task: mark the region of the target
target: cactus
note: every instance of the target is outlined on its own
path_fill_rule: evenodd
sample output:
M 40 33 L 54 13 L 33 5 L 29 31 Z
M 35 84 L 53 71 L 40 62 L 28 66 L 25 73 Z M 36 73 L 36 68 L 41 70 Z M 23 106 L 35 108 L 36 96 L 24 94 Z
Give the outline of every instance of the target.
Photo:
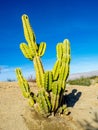
M 66 85 L 66 81 L 68 77 L 69 73 L 70 55 L 70 45 L 69 40 L 66 39 L 62 42 L 58 43 L 56 47 L 57 55 L 57 59 L 52 70 L 50 71 L 44 71 L 43 64 L 42 66 L 41 58 L 44 54 L 46 49 L 46 43 L 44 42 L 42 42 L 39 44 L 36 43 L 36 38 L 33 30 L 31 27 L 28 16 L 24 14 L 22 17 L 23 28 L 24 30 L 24 35 L 27 42 L 27 45 L 26 43 L 22 43 L 20 44 L 20 48 L 24 56 L 28 59 L 32 61 L 33 61 L 35 70 L 36 72 L 36 79 L 37 85 L 39 88 L 37 94 L 34 94 L 30 89 L 29 84 L 23 76 L 21 71 L 18 67 L 16 70 L 16 73 L 19 85 L 21 89 L 23 96 L 28 99 L 29 105 L 34 108 L 35 111 L 45 116 L 48 116 L 53 113 L 55 114 L 56 112 L 61 113 L 66 113 L 67 109 L 67 107 L 63 102 L 63 97 Z
M 43 82 L 43 78 L 44 72 L 43 66 L 39 56 L 35 56 L 33 62 L 34 62 L 34 66 L 36 71 L 36 80 L 39 87 L 42 87 Z
M 44 55 L 46 48 L 46 43 L 45 42 L 41 42 L 39 46 L 38 53 L 38 54 L 40 57 Z
M 50 91 L 52 88 L 52 86 L 53 76 L 51 71 L 46 71 L 44 75 L 43 85 L 46 91 Z
M 22 75 L 22 73 L 20 69 L 18 67 L 16 70 L 16 73 L 19 85 L 21 89 L 22 93 L 25 98 L 28 98 L 29 103 L 32 107 L 34 104 L 34 93 L 32 98 L 31 93 L 29 85 L 27 81 Z

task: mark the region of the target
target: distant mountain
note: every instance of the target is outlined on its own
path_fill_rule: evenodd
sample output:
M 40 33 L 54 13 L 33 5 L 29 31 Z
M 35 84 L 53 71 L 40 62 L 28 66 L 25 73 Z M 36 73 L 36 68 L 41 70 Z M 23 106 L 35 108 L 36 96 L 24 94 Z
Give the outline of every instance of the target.
M 87 72 L 79 73 L 70 74 L 68 78 L 68 80 L 71 80 L 78 79 L 82 77 L 87 78 L 87 77 L 98 76 L 98 70 L 94 71 Z

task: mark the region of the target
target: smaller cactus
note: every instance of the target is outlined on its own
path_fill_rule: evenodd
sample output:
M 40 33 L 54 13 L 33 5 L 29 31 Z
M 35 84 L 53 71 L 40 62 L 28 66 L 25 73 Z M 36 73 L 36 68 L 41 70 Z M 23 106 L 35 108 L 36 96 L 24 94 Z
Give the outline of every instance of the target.
M 43 112 L 43 113 L 47 114 L 45 113 L 48 113 L 48 105 L 46 101 L 44 91 L 43 90 L 39 92 L 38 95 L 38 100 L 37 100 L 41 109 Z
M 56 81 L 54 83 L 53 81 L 52 88 L 51 97 L 52 111 L 54 111 L 54 112 L 58 109 L 59 105 L 59 101 L 60 97 L 61 85 L 60 87 L 58 83 L 60 82 Z
M 38 105 L 39 111 L 39 113 L 43 114 L 44 116 L 48 115 L 47 116 L 49 115 L 51 110 L 51 106 L 48 95 L 43 88 L 42 91 L 41 89 L 38 93 L 38 96 L 36 101 Z
M 27 98 L 30 96 L 30 88 L 28 83 L 25 78 L 23 78 L 21 71 L 18 67 L 16 70 L 16 73 L 17 77 L 19 84 L 19 85 L 22 91 L 24 97 Z
M 30 88 L 28 83 L 26 79 L 24 78 L 23 78 L 21 70 L 18 68 L 16 69 L 16 73 L 19 85 L 21 89 L 22 93 L 25 98 L 28 98 L 29 105 L 32 106 L 34 105 L 34 97 L 33 99 L 34 95 L 34 93 L 32 97 L 31 93 Z

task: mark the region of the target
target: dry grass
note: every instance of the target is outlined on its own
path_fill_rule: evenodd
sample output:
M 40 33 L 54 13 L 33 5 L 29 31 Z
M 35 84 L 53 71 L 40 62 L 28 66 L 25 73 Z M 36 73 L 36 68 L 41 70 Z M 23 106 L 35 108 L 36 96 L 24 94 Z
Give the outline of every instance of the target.
M 36 79 L 31 75 L 30 75 L 27 80 L 29 82 L 36 82 Z

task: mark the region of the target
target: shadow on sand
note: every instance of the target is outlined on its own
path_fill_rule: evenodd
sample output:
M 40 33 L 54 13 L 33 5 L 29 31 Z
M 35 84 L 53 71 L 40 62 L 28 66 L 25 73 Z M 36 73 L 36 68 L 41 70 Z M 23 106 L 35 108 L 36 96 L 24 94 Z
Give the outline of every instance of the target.
M 77 89 L 73 89 L 71 93 L 65 95 L 64 98 L 65 101 L 67 105 L 67 107 L 73 107 L 79 99 L 82 93 L 81 92 L 77 92 Z

